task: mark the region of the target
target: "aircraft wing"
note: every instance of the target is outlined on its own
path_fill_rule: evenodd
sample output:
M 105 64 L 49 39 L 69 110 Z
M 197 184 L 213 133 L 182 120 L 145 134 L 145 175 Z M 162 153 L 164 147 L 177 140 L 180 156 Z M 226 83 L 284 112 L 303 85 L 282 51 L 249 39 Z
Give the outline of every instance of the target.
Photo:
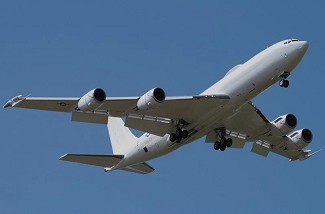
M 173 97 L 166 97 L 165 101 L 161 103 L 154 108 L 146 110 L 139 110 L 137 107 L 137 102 L 140 97 L 108 97 L 99 108 L 94 111 L 82 112 L 77 109 L 78 102 L 80 98 L 50 98 L 24 97 L 20 95 L 8 101 L 4 106 L 4 108 L 13 107 L 62 112 L 72 112 L 72 120 L 76 121 L 98 123 L 107 123 L 107 116 L 122 117 L 129 115 L 135 115 L 142 118 L 145 116 L 155 118 L 180 119 L 190 122 L 196 120 L 199 116 L 216 107 L 225 105 L 230 98 L 226 95 L 193 96 Z M 141 123 L 140 119 L 137 123 Z
M 51 111 L 64 112 L 73 112 L 77 108 L 78 102 L 80 98 L 61 98 L 39 97 L 23 97 L 22 95 L 18 95 L 7 102 L 3 107 L 5 108 L 10 107 L 14 107 L 31 109 Z M 107 98 L 103 105 L 97 111 L 110 111 L 114 114 L 121 114 L 125 113 L 128 109 L 133 107 L 138 99 L 138 97 L 127 97 L 123 98 Z
M 301 149 L 287 136 L 282 134 L 280 130 L 274 126 L 272 124 L 262 113 L 259 109 L 250 102 L 248 102 L 239 109 L 234 116 L 230 118 L 223 124 L 226 129 L 226 136 L 233 140 L 233 144 L 232 148 L 243 148 L 246 142 L 253 142 L 253 147 L 250 151 L 265 157 L 271 152 L 272 152 L 287 158 L 291 161 L 298 160 L 305 160 L 320 151 L 312 153 L 311 150 L 305 150 Z M 215 142 L 217 138 L 217 134 L 212 130 L 206 137 L 206 142 Z
M 79 99 L 80 98 L 48 98 L 28 97 L 24 97 L 21 95 L 19 95 L 9 100 L 3 107 L 3 108 L 14 107 L 32 109 L 63 112 L 69 112 L 73 111 L 76 106 Z
M 259 109 L 250 102 L 249 102 L 247 103 L 246 103 L 240 108 L 237 111 L 233 116 L 226 121 L 225 126 L 226 128 L 230 130 L 238 133 L 242 133 L 249 137 L 252 137 L 257 136 L 269 129 L 271 128 L 271 124 L 269 120 L 265 117 Z

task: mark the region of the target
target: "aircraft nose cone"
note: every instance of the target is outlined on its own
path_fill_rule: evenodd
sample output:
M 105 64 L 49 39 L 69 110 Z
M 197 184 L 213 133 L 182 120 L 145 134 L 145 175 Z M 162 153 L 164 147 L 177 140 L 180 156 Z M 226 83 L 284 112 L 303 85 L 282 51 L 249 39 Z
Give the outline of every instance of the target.
M 300 41 L 300 43 L 298 49 L 302 51 L 301 52 L 305 53 L 307 50 L 309 46 L 309 43 L 306 41 Z

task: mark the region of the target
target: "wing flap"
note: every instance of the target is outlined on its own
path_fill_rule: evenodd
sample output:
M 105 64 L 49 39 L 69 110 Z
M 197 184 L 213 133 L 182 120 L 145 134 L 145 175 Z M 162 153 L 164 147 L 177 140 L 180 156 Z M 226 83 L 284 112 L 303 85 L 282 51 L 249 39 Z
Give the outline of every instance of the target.
M 150 133 L 156 135 L 160 136 L 164 136 L 166 133 L 170 133 L 173 127 L 172 121 L 169 119 L 153 117 L 141 115 L 128 115 L 126 118 L 125 122 L 125 126 L 131 128 Z
M 72 115 L 71 120 L 74 121 L 81 122 L 92 123 L 103 124 L 107 124 L 108 120 L 108 115 L 107 113 L 93 112 L 72 112 Z
M 317 152 L 313 152 L 310 150 L 297 150 L 279 149 L 274 149 L 271 151 L 277 154 L 288 158 L 290 162 L 291 161 L 299 160 L 301 161 L 305 160 L 314 155 L 320 151 L 322 150 L 315 151 Z
M 262 156 L 267 157 L 270 151 L 271 150 L 267 147 L 263 145 L 256 142 L 253 145 L 252 150 L 251 148 L 251 152 L 258 154 Z

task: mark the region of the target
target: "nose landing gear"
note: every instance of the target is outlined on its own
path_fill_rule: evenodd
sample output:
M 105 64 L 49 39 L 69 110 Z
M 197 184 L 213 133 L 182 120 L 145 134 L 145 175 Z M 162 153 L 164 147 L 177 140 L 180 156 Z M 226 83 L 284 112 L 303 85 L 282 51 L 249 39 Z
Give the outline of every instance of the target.
M 282 87 L 287 88 L 289 85 L 289 81 L 285 79 L 281 79 L 279 82 L 280 87 Z
M 289 85 L 289 81 L 286 79 L 289 77 L 290 73 L 285 71 L 284 73 L 280 75 L 280 79 L 281 78 L 279 82 L 279 86 L 285 88 L 287 88 Z

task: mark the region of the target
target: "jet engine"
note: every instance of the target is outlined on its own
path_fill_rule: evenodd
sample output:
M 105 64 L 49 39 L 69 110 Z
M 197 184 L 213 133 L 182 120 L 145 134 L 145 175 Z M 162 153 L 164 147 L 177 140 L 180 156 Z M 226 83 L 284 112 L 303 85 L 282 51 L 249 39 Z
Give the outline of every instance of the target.
M 154 88 L 152 89 L 140 97 L 137 103 L 137 108 L 140 110 L 147 110 L 155 107 L 161 103 L 165 100 L 165 93 L 163 89 L 159 88 Z
M 288 136 L 295 145 L 297 147 L 300 149 L 302 149 L 308 145 L 312 140 L 313 136 L 311 131 L 308 129 L 303 129 L 296 131 Z
M 282 134 L 285 135 L 289 133 L 295 128 L 297 124 L 297 120 L 295 116 L 292 114 L 287 114 L 279 117 L 273 121 L 271 122 L 275 127 L 279 129 Z
M 78 103 L 78 108 L 82 111 L 84 112 L 89 111 L 93 111 L 100 107 L 102 105 L 106 98 L 106 95 L 103 89 L 99 88 L 96 88 L 92 90 L 88 92 L 88 93 L 81 97 Z

